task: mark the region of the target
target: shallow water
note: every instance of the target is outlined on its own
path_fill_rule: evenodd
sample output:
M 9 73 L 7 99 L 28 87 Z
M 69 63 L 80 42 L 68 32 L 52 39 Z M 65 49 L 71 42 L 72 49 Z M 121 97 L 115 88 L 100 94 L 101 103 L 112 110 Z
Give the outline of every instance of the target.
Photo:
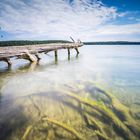
M 86 139 L 90 140 L 111 139 L 121 140 L 126 139 L 140 139 L 140 119 L 140 67 L 140 46 L 105 46 L 84 46 L 80 49 L 80 53 L 77 57 L 75 51 L 71 49 L 71 56 L 69 59 L 67 55 L 67 50 L 62 50 L 58 51 L 58 61 L 54 60 L 54 56 L 53 52 L 46 55 L 42 54 L 39 64 L 34 63 L 30 64 L 26 61 L 13 59 L 13 63 L 12 67 L 8 67 L 4 62 L 0 62 L 0 139 L 5 140 L 16 140 L 20 139 L 25 140 L 61 140 Z

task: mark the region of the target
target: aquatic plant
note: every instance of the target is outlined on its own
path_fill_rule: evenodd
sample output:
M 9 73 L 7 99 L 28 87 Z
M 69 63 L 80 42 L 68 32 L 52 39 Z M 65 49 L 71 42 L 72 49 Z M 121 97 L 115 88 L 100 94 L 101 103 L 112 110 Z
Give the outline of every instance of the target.
M 92 121 L 90 122 L 94 125 L 95 129 L 96 127 L 95 134 L 97 134 L 98 137 L 100 137 L 105 140 L 110 140 L 110 139 L 106 134 L 102 126 L 98 121 L 97 118 L 95 121 L 95 118 L 90 116 L 87 114 L 89 121 Z
M 102 92 L 103 94 L 107 96 L 110 100 L 111 104 L 113 108 L 116 112 L 116 116 L 117 114 L 119 118 L 123 121 L 124 121 L 124 122 L 129 128 L 129 130 L 130 128 L 132 132 L 137 135 L 140 136 L 140 126 L 138 126 L 138 122 L 133 118 L 130 112 L 130 109 L 121 103 L 114 95 L 109 92 L 105 91 L 106 92 Z M 100 88 L 98 84 L 98 88 L 101 89 L 101 86 Z M 97 88 L 97 85 L 96 86 Z
M 22 140 L 26 140 L 28 136 L 33 128 L 33 125 L 29 125 L 26 129 L 21 139 Z
M 83 98 L 81 97 L 76 95 L 76 94 L 68 92 L 67 93 L 65 92 L 64 96 L 69 96 L 69 97 L 74 99 L 86 105 L 96 109 L 104 115 L 113 122 L 117 129 L 121 131 L 125 137 L 127 137 L 129 139 L 134 139 L 134 136 L 124 123 L 117 117 L 113 111 L 106 106 L 105 105 L 105 104 L 95 101 L 89 100 L 91 99 Z
M 112 140 L 106 136 L 106 135 L 101 133 L 100 131 L 96 130 L 95 129 L 95 134 L 100 138 L 98 139 L 105 140 Z
M 67 131 L 73 135 L 79 140 L 84 140 L 84 138 L 75 130 L 71 127 L 65 124 L 55 120 L 56 119 L 48 118 L 47 116 L 43 116 L 42 119 L 44 121 L 46 121 L 53 124 L 58 126 L 62 128 Z
M 42 124 L 41 125 L 43 129 L 43 123 L 46 122 L 52 125 L 56 125 L 57 127 L 61 128 L 71 134 L 78 140 L 85 140 L 75 129 L 71 127 L 67 124 L 65 124 L 52 118 L 50 118 L 45 115 L 44 114 L 42 111 L 35 102 L 35 99 L 34 101 L 33 96 L 29 96 L 29 98 L 31 101 L 35 109 L 36 109 L 38 113 L 37 112 L 38 116 L 38 121 L 35 122 L 34 125 L 30 125 L 26 128 L 22 137 L 22 140 L 26 140 L 29 135 L 30 135 L 31 131 L 34 131 L 34 128 L 38 126 L 38 124 Z M 51 135 L 49 130 L 48 127 L 47 125 L 47 127 L 48 135 Z M 51 136 L 47 136 L 50 137 L 51 137 Z

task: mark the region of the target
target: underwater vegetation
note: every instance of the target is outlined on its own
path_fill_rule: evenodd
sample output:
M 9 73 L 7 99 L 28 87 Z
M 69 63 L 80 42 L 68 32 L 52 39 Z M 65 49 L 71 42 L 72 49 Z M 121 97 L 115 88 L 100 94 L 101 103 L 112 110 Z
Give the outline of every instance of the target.
M 23 98 L 17 99 L 17 104 L 23 104 L 22 113 L 25 114 L 26 118 L 29 118 L 28 122 L 23 126 L 15 131 L 8 139 L 11 140 L 15 140 L 19 139 L 24 140 L 140 140 L 140 119 L 136 118 L 132 111 L 117 98 L 115 96 L 111 91 L 104 90 L 103 85 L 102 87 L 98 84 L 90 82 L 82 82 L 75 85 L 63 85 L 61 89 L 57 87 L 52 90 L 40 93 L 37 93 L 23 97 Z

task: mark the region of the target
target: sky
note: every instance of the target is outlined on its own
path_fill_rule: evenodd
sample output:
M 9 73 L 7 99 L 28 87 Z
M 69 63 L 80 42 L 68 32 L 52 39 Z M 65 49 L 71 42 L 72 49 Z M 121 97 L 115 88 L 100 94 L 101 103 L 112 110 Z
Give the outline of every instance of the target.
M 140 41 L 140 0 L 0 0 L 0 40 L 47 40 L 54 39 L 69 40 L 69 36 L 72 36 L 75 40 L 79 39 L 83 41 Z

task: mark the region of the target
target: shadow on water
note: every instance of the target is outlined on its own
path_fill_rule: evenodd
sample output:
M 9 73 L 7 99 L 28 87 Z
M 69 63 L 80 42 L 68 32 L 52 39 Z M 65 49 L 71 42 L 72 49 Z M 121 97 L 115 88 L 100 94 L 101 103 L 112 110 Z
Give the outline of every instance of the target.
M 0 110 L 1 113 L 0 118 L 0 139 L 3 140 L 10 140 L 10 139 L 15 137 L 19 139 L 20 139 L 22 135 L 20 133 L 24 127 L 25 127 L 27 123 L 28 124 L 30 120 L 28 116 L 28 119 L 22 111 L 24 109 L 20 106 L 16 107 L 11 107 L 13 103 L 12 102 L 8 102 L 6 107 L 8 107 L 2 110 L 0 106 Z

